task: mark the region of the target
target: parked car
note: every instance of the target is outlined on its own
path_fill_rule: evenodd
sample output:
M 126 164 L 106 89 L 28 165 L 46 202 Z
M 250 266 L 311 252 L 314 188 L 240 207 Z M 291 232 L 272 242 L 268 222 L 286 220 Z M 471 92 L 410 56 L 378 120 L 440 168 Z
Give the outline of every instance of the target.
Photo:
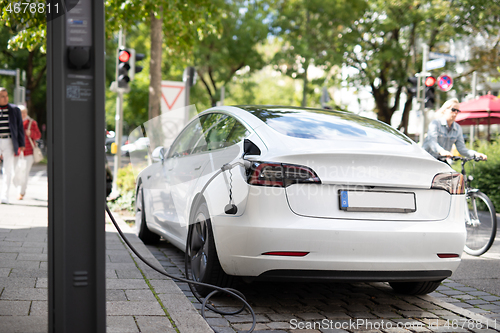
M 115 141 L 115 133 L 113 132 L 108 132 L 107 136 L 106 137 L 105 145 L 106 149 L 105 149 L 107 154 L 112 154 L 111 150 L 112 152 L 111 146 Z M 128 144 L 128 137 L 127 135 L 123 135 L 122 137 L 122 141 L 121 146 Z
M 126 144 L 121 147 L 121 151 L 122 155 L 126 156 L 130 156 L 130 153 L 132 153 L 136 151 L 144 151 L 147 155 L 147 150 L 150 144 L 149 138 L 147 137 L 140 137 L 135 141 L 131 143 L 127 140 L 127 144 Z
M 444 163 L 437 161 L 406 136 L 384 123 L 345 112 L 279 106 L 220 106 L 202 112 L 183 129 L 168 150 L 158 146 L 151 156 L 155 162 L 140 173 L 137 180 L 136 219 L 138 236 L 146 243 L 156 242 L 162 236 L 187 254 L 189 267 L 195 280 L 227 287 L 236 276 L 245 280 L 378 281 L 389 282 L 395 291 L 407 294 L 424 294 L 434 291 L 442 280 L 452 275 L 459 265 L 465 241 L 463 177 Z M 201 296 L 212 290 L 196 287 Z

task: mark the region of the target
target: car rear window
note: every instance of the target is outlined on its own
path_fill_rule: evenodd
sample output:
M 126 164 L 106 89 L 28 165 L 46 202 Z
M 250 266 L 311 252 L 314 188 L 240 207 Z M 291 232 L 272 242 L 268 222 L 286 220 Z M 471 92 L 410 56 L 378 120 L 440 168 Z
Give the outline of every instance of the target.
M 363 117 L 347 112 L 311 109 L 289 108 L 271 107 L 267 108 L 255 107 L 241 107 L 264 122 L 269 126 L 280 133 L 293 137 L 306 139 L 325 140 L 344 140 L 367 141 L 380 143 L 403 144 L 410 144 L 413 142 L 408 137 L 385 123 L 372 119 Z

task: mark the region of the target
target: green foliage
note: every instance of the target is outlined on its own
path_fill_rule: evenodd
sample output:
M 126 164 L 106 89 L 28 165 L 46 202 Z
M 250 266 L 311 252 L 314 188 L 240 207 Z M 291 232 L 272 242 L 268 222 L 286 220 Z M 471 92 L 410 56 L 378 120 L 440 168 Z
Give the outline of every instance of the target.
M 127 192 L 123 192 L 120 197 L 113 201 L 108 202 L 108 205 L 112 211 L 118 211 L 132 213 L 134 212 L 135 202 L 135 192 L 133 191 L 129 191 Z
M 262 68 L 264 64 L 262 56 L 255 47 L 267 38 L 268 32 L 268 26 L 265 22 L 268 9 L 267 1 L 261 0 L 250 1 L 244 0 L 237 0 L 229 2 L 224 2 L 219 9 L 220 17 L 221 33 L 206 32 L 201 40 L 195 46 L 192 52 L 199 80 L 209 96 L 212 106 L 220 99 L 220 87 L 225 86 L 239 70 L 245 69 L 250 72 Z
M 487 161 L 473 162 L 473 161 L 466 163 L 466 170 L 468 174 L 472 175 L 474 179 L 471 184 L 474 187 L 478 188 L 487 195 L 492 201 L 497 211 L 500 210 L 500 179 L 499 175 L 500 165 L 500 140 L 497 140 L 490 143 L 483 141 L 478 142 L 474 150 L 486 154 L 488 157 Z M 460 170 L 459 165 L 457 170 Z
M 319 68 L 328 73 L 334 65 L 341 64 L 343 60 L 344 45 L 350 42 L 344 34 L 345 26 L 350 26 L 361 13 L 365 7 L 365 2 L 361 0 L 280 0 L 276 4 L 272 25 L 274 33 L 283 41 L 281 48 L 275 55 L 273 61 L 283 73 L 295 79 L 303 80 L 303 88 L 302 106 L 308 106 L 307 97 L 316 89 L 308 87 L 311 65 Z
M 135 190 L 136 181 L 135 174 L 137 174 L 138 173 L 134 171 L 132 164 L 129 164 L 127 167 L 121 168 L 118 170 L 116 182 L 117 186 L 121 193 Z
M 113 201 L 108 203 L 111 209 L 117 211 L 124 211 L 133 212 L 135 205 L 135 190 L 137 169 L 135 171 L 131 163 L 126 167 L 122 168 L 118 170 L 116 181 L 117 186 L 120 193 L 120 197 Z

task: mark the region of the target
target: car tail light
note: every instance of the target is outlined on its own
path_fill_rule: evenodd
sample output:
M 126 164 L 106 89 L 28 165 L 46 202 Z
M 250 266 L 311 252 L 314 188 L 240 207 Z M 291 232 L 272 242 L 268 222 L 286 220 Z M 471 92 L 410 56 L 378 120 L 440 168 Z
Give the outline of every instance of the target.
M 292 184 L 299 183 L 313 183 L 322 184 L 319 178 L 313 170 L 307 167 L 298 165 L 278 163 L 258 162 L 254 162 L 248 172 L 248 183 L 252 185 L 271 186 L 286 187 Z
M 465 194 L 464 182 L 464 178 L 462 174 L 458 173 L 440 173 L 435 175 L 431 185 L 431 189 L 441 189 L 446 191 L 451 194 Z

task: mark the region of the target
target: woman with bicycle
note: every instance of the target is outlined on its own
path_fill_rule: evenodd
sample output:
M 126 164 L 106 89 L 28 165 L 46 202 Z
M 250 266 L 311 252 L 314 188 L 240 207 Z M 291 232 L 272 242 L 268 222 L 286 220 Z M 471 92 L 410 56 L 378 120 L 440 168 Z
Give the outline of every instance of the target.
M 466 244 L 464 249 L 467 254 L 478 256 L 484 254 L 491 246 L 495 240 L 497 226 L 496 211 L 490 199 L 478 189 L 471 187 L 472 176 L 467 176 L 465 168 L 465 163 L 472 160 L 478 161 L 487 159 L 487 155 L 466 148 L 463 137 L 463 133 L 460 125 L 455 122 L 456 117 L 460 111 L 458 99 L 450 99 L 444 103 L 438 112 L 442 117 L 431 122 L 429 126 L 428 132 L 422 147 L 434 157 L 441 161 L 448 162 L 443 158 L 449 158 L 455 161 L 461 159 L 461 170 L 465 184 L 465 196 L 466 202 L 464 215 L 467 232 Z M 459 153 L 465 157 L 454 156 L 450 151 L 454 143 Z
M 455 98 L 453 98 L 445 102 L 437 112 L 441 117 L 438 119 L 432 121 L 429 125 L 427 135 L 423 143 L 423 148 L 434 157 L 437 158 L 440 156 L 451 157 L 454 155 L 450 152 L 454 143 L 458 151 L 463 156 L 471 158 L 476 157 L 486 160 L 487 156 L 484 154 L 466 148 L 464 140 L 461 126 L 455 122 L 456 117 L 460 111 L 459 101 Z

